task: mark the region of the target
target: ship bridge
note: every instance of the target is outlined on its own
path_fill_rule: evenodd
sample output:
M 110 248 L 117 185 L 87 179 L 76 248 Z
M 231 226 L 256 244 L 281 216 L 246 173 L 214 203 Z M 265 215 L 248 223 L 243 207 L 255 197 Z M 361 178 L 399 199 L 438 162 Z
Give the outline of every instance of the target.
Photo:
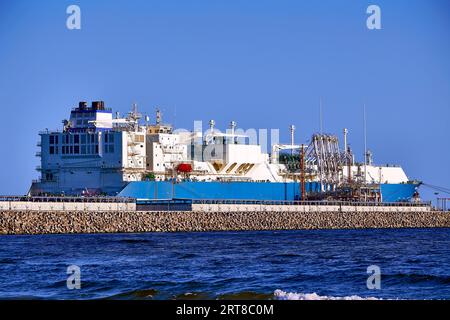
M 65 130 L 73 132 L 84 131 L 90 129 L 112 129 L 112 110 L 108 108 L 105 108 L 104 101 L 93 101 L 91 107 L 88 107 L 87 102 L 83 101 L 82 100 L 76 108 L 72 109 L 69 121 L 63 121 Z

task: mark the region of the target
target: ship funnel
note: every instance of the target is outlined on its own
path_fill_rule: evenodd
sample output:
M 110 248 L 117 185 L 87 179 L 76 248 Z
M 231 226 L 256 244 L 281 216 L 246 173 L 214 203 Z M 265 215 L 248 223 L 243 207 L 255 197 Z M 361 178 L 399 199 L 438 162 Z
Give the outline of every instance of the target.
M 79 104 L 79 109 L 82 110 L 86 110 L 87 108 L 87 102 L 85 101 L 80 101 Z
M 93 110 L 105 110 L 104 101 L 92 101 L 91 106 Z

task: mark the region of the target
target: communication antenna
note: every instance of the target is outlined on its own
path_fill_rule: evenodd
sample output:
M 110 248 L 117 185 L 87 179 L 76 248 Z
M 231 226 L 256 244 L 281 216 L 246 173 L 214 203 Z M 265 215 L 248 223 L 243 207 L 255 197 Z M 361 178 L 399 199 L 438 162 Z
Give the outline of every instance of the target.
M 293 155 L 294 151 L 294 137 L 295 129 L 296 129 L 294 125 L 290 125 L 289 127 L 291 136 L 291 155 Z
M 132 109 L 129 113 L 130 118 L 136 121 L 136 122 L 140 119 L 142 115 L 138 112 L 138 107 L 137 103 L 133 103 L 132 105 Z
M 209 122 L 210 133 L 209 134 L 211 137 L 211 141 L 214 140 L 214 133 L 213 135 L 214 131 L 215 121 L 211 119 Z M 205 138 L 205 142 L 209 143 L 208 136 L 209 135 L 206 135 Z
M 236 144 L 235 131 L 237 124 L 235 121 L 231 121 L 230 124 L 231 133 L 232 137 L 231 137 L 233 145 L 235 142 Z
M 237 123 L 235 121 L 231 121 L 230 124 L 231 134 L 233 135 L 235 134 L 235 130 Z
M 347 175 L 348 183 L 351 184 L 352 180 L 352 165 L 354 162 L 352 159 L 352 155 L 349 149 L 348 144 L 348 129 L 346 128 L 343 129 L 344 137 L 344 154 L 345 160 L 347 167 Z
M 159 108 L 157 108 L 156 111 L 156 125 L 159 125 L 161 122 L 161 112 Z
M 175 105 L 174 107 L 174 118 L 173 125 L 175 129 L 176 127 L 176 122 L 177 110 Z
M 210 120 L 209 123 L 210 129 L 212 134 L 213 130 L 214 132 L 215 121 L 214 120 Z
M 323 134 L 323 119 L 322 102 L 322 97 L 320 97 L 319 106 L 320 120 L 319 118 L 320 124 L 320 134 Z

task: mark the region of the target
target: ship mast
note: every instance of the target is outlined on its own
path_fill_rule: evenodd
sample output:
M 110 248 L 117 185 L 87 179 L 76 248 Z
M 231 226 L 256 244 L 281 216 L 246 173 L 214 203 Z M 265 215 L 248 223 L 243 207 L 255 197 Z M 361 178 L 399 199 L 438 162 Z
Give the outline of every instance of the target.
M 320 124 L 320 134 L 323 134 L 323 116 L 322 103 L 322 99 L 320 96 L 319 107 L 319 112 L 320 120 L 319 118 Z
M 364 184 L 367 184 L 367 134 L 366 115 L 366 106 L 364 102 L 363 108 L 363 112 L 364 130 Z

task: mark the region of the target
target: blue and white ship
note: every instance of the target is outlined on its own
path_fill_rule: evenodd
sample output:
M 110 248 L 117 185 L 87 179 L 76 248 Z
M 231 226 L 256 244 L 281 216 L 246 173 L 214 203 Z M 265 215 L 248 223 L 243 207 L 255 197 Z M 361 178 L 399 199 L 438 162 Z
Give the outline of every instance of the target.
M 199 199 L 296 200 L 314 197 L 340 195 L 356 197 L 362 199 L 387 202 L 410 201 L 417 198 L 418 181 L 410 181 L 401 167 L 394 165 L 377 166 L 373 164 L 371 152 L 366 152 L 364 162 L 358 163 L 347 143 L 347 130 L 344 128 L 344 145 L 341 151 L 337 136 L 325 134 L 314 134 L 307 145 L 294 144 L 295 126 L 290 126 L 291 142 L 286 144 L 272 143 L 270 153 L 263 152 L 261 145 L 251 139 L 249 135 L 237 129 L 234 120 L 224 134 L 217 129 L 213 120 L 209 121 L 209 129 L 204 133 L 200 131 L 176 130 L 170 125 L 162 122 L 161 113 L 157 110 L 155 120 L 151 125 L 148 115 L 143 120 L 136 107 L 124 117 L 105 107 L 104 101 L 93 101 L 90 107 L 86 102 L 80 102 L 78 107 L 72 109 L 69 120 L 64 120 L 62 130 L 40 132 L 40 151 L 36 154 L 41 157 L 41 165 L 37 168 L 41 175 L 40 180 L 34 181 L 29 191 L 29 195 L 78 195 L 82 196 L 103 195 L 130 197 L 143 200 L 150 199 Z M 350 190 L 350 195 L 344 192 Z

